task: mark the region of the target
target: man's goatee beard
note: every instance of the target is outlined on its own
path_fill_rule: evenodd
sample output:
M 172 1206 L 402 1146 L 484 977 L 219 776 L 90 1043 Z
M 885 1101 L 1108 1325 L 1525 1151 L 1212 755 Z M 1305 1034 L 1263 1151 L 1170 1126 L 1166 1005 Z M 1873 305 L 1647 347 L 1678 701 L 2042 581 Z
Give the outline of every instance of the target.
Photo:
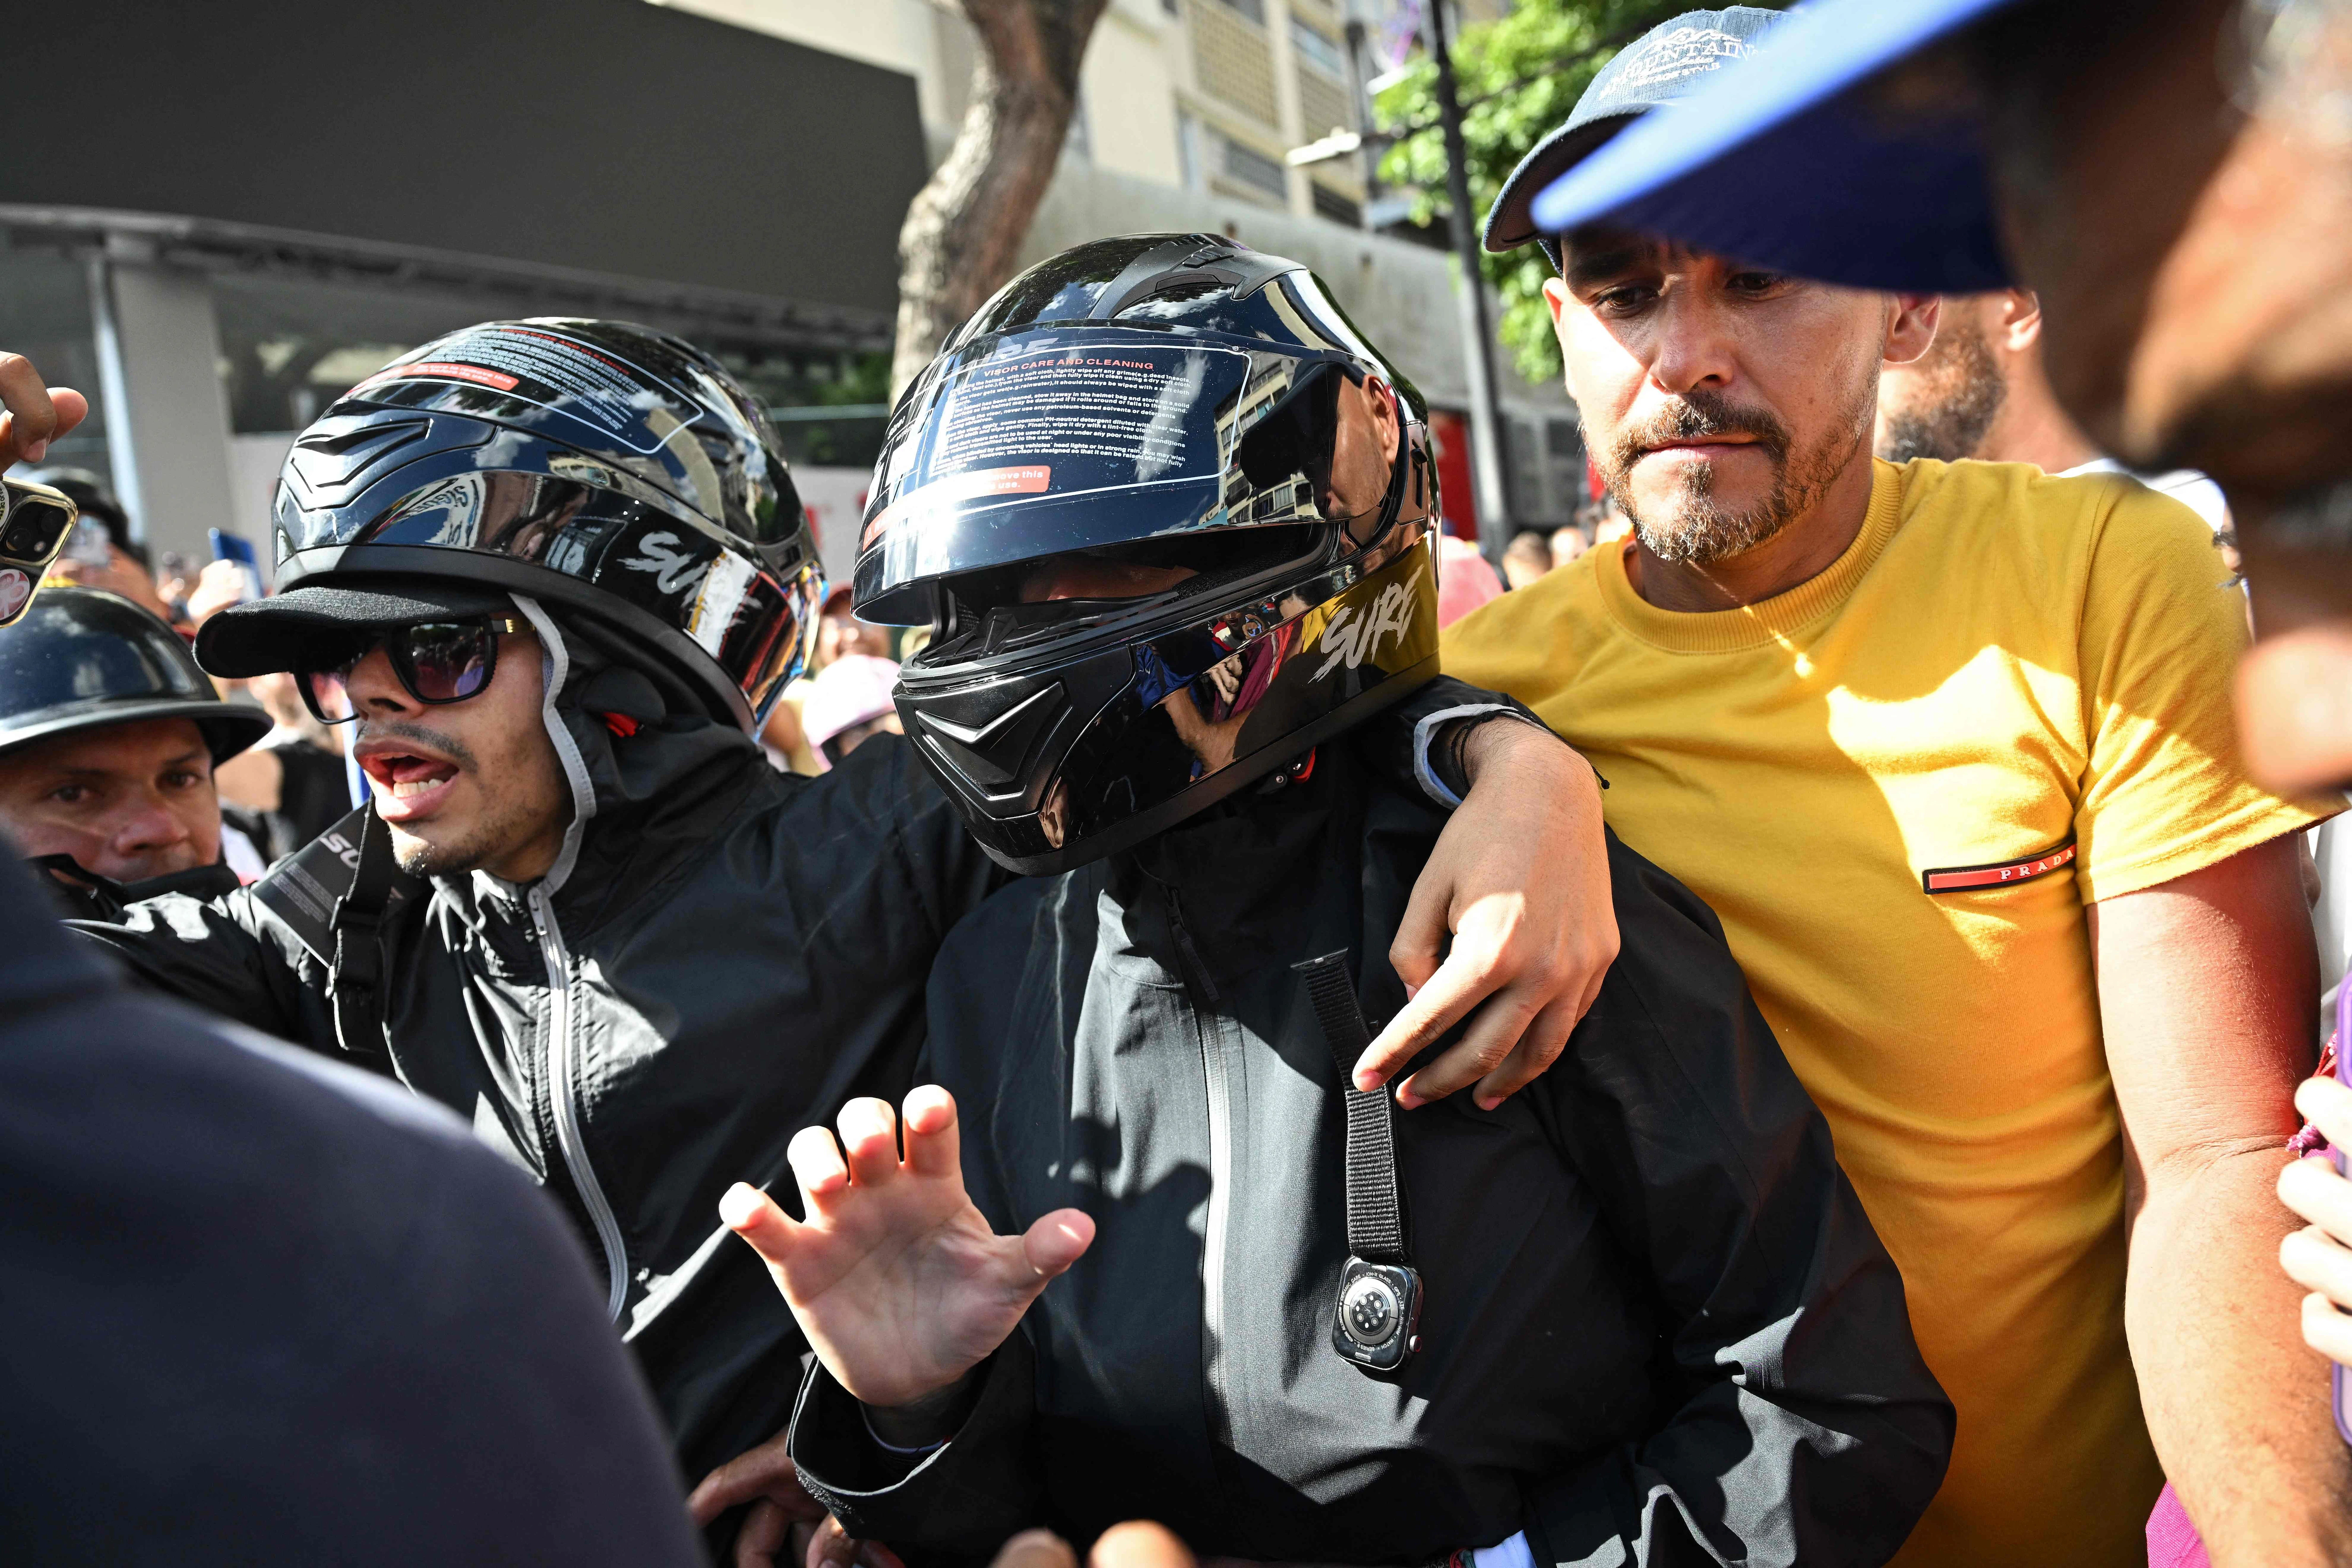
M 1805 506 L 1792 504 L 1785 465 L 1777 469 L 1771 492 L 1754 507 L 1738 512 L 1726 510 L 1714 501 L 1712 469 L 1697 468 L 1687 476 L 1682 487 L 1683 503 L 1669 520 L 1649 520 L 1619 499 L 1644 551 L 1664 563 L 1708 566 L 1742 554 L 1776 536 Z
M 1875 382 L 1860 388 L 1853 405 L 1814 449 L 1794 455 L 1789 429 L 1767 411 L 1738 408 L 1712 394 L 1693 393 L 1638 429 L 1620 433 L 1605 479 L 1608 490 L 1628 519 L 1643 549 L 1663 563 L 1706 567 L 1737 557 L 1763 545 L 1817 506 L 1831 483 L 1868 447 L 1875 413 Z M 1676 496 L 1647 516 L 1632 497 L 1631 471 L 1643 455 L 1668 441 L 1738 433 L 1749 435 L 1773 465 L 1771 488 L 1750 507 L 1733 511 L 1717 502 L 1712 466 L 1695 466 L 1685 474 Z

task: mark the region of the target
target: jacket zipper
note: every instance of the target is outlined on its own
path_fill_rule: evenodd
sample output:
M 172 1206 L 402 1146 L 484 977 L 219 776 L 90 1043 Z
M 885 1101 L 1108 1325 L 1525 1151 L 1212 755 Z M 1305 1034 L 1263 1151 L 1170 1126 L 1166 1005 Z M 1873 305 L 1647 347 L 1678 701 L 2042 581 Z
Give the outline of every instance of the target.
M 1231 1405 L 1227 1392 L 1223 1352 L 1225 1261 L 1232 1184 L 1231 1090 L 1218 988 L 1202 962 L 1184 921 L 1176 889 L 1165 886 L 1170 923 L 1188 987 L 1194 994 L 1206 1082 L 1211 1187 L 1203 1237 L 1202 1270 L 1203 1378 L 1208 1420 L 1213 1441 L 1229 1450 L 1234 1447 Z
M 618 1322 L 625 1300 L 627 1276 L 625 1252 L 616 1218 L 595 1177 L 585 1151 L 579 1108 L 569 955 L 544 886 L 534 886 L 529 897 L 551 988 L 551 1102 L 558 1143 L 565 1166 L 594 1227 L 608 1265 L 608 1317 Z

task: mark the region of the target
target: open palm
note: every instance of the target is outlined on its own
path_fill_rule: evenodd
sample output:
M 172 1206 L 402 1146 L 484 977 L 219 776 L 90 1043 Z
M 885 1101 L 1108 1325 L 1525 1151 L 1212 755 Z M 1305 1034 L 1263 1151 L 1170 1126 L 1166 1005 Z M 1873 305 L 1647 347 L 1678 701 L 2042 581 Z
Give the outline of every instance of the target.
M 761 1255 L 814 1350 L 836 1380 L 862 1403 L 882 1408 L 906 1405 L 953 1384 L 1005 1341 L 1034 1298 L 1083 1253 L 1093 1238 L 1093 1221 L 1080 1210 L 1064 1209 L 1044 1215 L 1021 1237 L 998 1237 L 970 1200 L 961 1179 L 955 1102 L 944 1089 L 927 1085 L 907 1096 L 904 1161 L 891 1108 L 879 1099 L 853 1100 L 838 1117 L 839 1144 L 822 1126 L 803 1130 L 788 1153 L 803 1198 L 804 1221 L 794 1221 L 761 1191 L 739 1184 L 721 1202 L 722 1219 Z

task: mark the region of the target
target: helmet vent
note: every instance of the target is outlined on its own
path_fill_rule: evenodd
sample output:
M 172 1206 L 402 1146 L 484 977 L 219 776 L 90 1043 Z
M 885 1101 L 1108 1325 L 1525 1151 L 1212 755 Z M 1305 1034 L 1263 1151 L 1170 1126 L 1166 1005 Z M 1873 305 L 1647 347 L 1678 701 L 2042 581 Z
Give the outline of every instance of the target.
M 917 713 L 920 733 L 931 752 L 976 795 L 988 799 L 1002 799 L 1025 781 L 1024 764 L 1036 742 L 1068 706 L 1063 686 L 1058 681 L 1034 690 L 996 713 L 959 723 L 926 709 Z M 1018 695 L 1020 683 L 974 694 L 982 698 Z

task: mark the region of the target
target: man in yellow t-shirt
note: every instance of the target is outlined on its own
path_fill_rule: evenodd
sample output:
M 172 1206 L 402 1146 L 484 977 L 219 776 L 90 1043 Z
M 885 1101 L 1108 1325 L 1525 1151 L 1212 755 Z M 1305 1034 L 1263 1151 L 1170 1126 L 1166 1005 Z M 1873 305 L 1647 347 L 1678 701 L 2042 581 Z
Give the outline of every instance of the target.
M 1842 1159 L 1906 1279 L 1918 1342 L 1959 1412 L 1948 1483 L 1896 1562 L 1909 1566 L 2137 1564 L 2164 1465 L 2218 1490 L 2294 1497 L 2326 1431 L 2325 1387 L 2294 1342 L 2294 1294 L 2274 1264 L 2289 1220 L 2273 1196 L 2295 1079 L 2310 1070 L 2315 962 L 2291 835 L 2325 815 L 2252 786 L 2236 755 L 2228 688 L 2246 626 L 2205 526 L 2185 507 L 2119 478 L 2051 479 L 2027 465 L 1873 462 L 1870 443 L 1879 368 L 1927 348 L 1937 303 L 1810 284 L 1619 231 L 1564 236 L 1563 275 L 1547 288 L 1593 458 L 1635 532 L 1465 619 L 1444 640 L 1447 673 L 1516 694 L 1587 754 L 1606 778 L 1609 825 L 1715 908 L 1770 1025 L 1831 1122 Z M 2273 1533 L 2215 1541 L 2241 1561 L 2316 1561 L 2284 1506 Z

